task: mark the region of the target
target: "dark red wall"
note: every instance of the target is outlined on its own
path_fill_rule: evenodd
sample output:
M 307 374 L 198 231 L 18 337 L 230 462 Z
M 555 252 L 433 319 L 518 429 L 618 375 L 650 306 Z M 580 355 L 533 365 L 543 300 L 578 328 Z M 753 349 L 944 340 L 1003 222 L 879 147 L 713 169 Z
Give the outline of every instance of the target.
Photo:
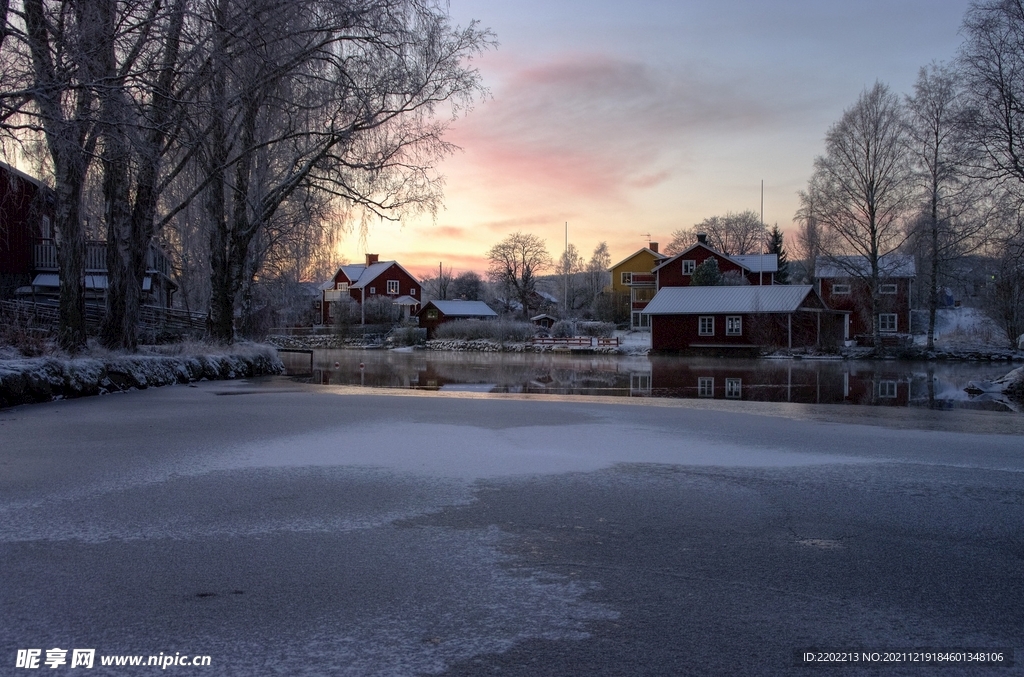
M 49 216 L 53 221 L 53 209 L 47 198 L 47 191 L 0 166 L 0 273 L 12 276 L 29 277 L 33 270 L 33 246 L 37 238 L 41 237 L 41 222 L 44 215 Z
M 699 336 L 699 315 L 652 315 L 652 351 L 675 351 L 686 350 L 695 344 L 704 345 L 784 347 L 789 346 L 789 326 L 786 314 L 742 314 L 742 334 L 738 336 L 726 336 L 726 318 L 735 314 L 713 314 L 715 319 L 714 336 Z M 821 316 L 821 345 L 833 346 L 841 339 L 842 317 L 834 314 L 796 311 L 792 315 L 792 346 L 796 348 L 815 347 L 818 343 L 818 317 Z
M 850 330 L 850 337 L 872 334 L 871 299 L 868 282 L 857 279 L 820 279 L 820 289 L 822 298 L 830 309 L 851 311 Z M 909 320 L 911 285 L 911 280 L 906 278 L 887 279 L 881 284 L 897 284 L 897 294 L 879 294 L 878 313 L 896 313 L 898 316 L 897 333 L 910 333 Z M 833 289 L 836 284 L 850 284 L 851 294 L 834 295 Z
M 422 290 L 419 283 L 416 279 L 405 273 L 403 269 L 396 264 L 393 264 L 366 286 L 365 298 L 369 298 L 373 295 L 380 296 L 389 296 L 393 298 L 404 295 L 410 296 L 418 300 L 422 299 Z M 387 280 L 399 280 L 399 290 L 397 294 L 387 295 Z M 350 295 L 355 300 L 360 303 L 363 298 L 362 289 L 350 289 Z M 369 286 L 375 287 L 375 292 L 371 294 Z

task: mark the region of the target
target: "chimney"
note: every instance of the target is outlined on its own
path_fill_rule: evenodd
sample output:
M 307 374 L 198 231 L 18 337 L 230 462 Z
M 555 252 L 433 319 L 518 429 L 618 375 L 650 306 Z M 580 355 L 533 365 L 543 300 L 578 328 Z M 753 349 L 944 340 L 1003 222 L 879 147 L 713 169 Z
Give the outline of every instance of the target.
M 366 256 L 366 265 L 367 267 L 378 262 L 379 262 L 379 254 L 372 254 L 368 253 L 364 256 Z
M 707 245 L 707 234 L 705 233 L 698 233 L 697 236 L 698 243 L 702 244 Z
M 658 248 L 659 244 L 656 242 L 649 242 L 649 247 L 653 252 L 658 253 Z

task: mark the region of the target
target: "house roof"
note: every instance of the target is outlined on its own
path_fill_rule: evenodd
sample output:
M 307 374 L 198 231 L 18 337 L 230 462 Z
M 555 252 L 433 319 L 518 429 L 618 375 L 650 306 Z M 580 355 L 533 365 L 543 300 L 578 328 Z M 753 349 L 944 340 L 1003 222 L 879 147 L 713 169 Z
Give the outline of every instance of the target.
M 736 255 L 727 257 L 738 263 L 743 267 L 753 273 L 765 272 L 766 273 L 773 273 L 778 271 L 778 254 L 751 254 L 749 255 Z
M 0 167 L 12 175 L 37 186 L 41 188 L 48 189 L 49 187 L 45 182 L 37 178 L 27 174 L 4 162 L 0 161 Z
M 796 311 L 808 296 L 815 293 L 811 285 L 778 285 L 770 286 L 752 285 L 748 286 L 732 286 L 668 287 L 660 289 L 642 312 L 651 315 L 663 315 L 709 313 L 784 313 Z
M 321 288 L 330 290 L 334 285 L 333 279 L 337 277 L 338 272 L 343 272 L 350 281 L 350 288 L 357 289 L 365 287 L 391 267 L 395 265 L 418 284 L 417 278 L 410 273 L 394 260 L 374 263 L 369 266 L 362 264 L 348 264 L 340 266 L 336 272 Z
M 668 258 L 666 255 L 656 252 L 649 248 L 645 247 L 638 250 L 610 268 L 609 270 L 612 271 L 630 260 L 640 254 L 646 252 L 652 255 L 656 261 Z
M 433 300 L 426 305 L 432 305 L 445 315 L 451 317 L 497 317 L 497 313 L 493 310 L 485 303 L 481 301 L 453 300 Z
M 835 278 L 870 277 L 870 266 L 867 256 L 818 256 L 815 261 L 815 278 Z M 910 278 L 916 276 L 916 264 L 912 256 L 891 252 L 879 257 L 879 273 L 881 277 L 896 278 Z
M 419 305 L 420 301 L 410 296 L 406 295 L 402 295 L 394 299 L 393 303 L 400 306 L 412 306 Z
M 778 271 L 778 254 L 758 254 L 728 255 L 717 250 L 704 243 L 697 242 L 681 252 L 662 261 L 653 269 L 656 271 L 674 261 L 682 258 L 696 248 L 701 247 L 738 265 L 749 272 L 756 273 L 760 272 L 773 273 Z

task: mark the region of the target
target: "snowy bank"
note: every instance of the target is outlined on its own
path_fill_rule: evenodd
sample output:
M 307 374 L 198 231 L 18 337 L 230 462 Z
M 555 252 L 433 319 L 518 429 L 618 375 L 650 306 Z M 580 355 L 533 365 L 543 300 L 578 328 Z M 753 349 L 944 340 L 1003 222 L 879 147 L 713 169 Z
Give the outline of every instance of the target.
M 1000 378 L 992 381 L 970 381 L 965 389 L 969 393 L 976 394 L 1003 395 L 1009 398 L 1024 403 L 1024 366 L 1012 371 Z
M 283 373 L 284 368 L 274 349 L 268 346 L 250 346 L 225 354 L 160 355 L 114 355 L 70 359 L 51 357 L 0 360 L 0 408 L 59 399 L 79 397 L 204 380 L 220 380 Z

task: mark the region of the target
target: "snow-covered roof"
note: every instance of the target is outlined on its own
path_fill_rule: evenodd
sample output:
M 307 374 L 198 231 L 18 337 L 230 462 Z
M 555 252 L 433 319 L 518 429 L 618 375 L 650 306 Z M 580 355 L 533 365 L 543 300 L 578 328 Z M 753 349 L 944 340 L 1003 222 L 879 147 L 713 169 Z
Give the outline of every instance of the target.
M 774 285 L 770 286 L 728 286 L 668 287 L 660 289 L 642 312 L 651 315 L 692 314 L 699 313 L 783 313 L 795 311 L 813 290 L 811 285 Z
M 453 300 L 431 300 L 428 305 L 432 305 L 446 316 L 479 317 L 497 317 L 497 313 L 493 310 L 485 303 L 481 301 Z
M 533 321 L 537 321 L 541 319 L 548 318 L 548 319 L 557 320 L 558 318 L 548 314 L 540 314 L 529 318 Z
M 612 266 L 609 270 L 613 270 L 617 268 L 640 254 L 646 252 L 652 255 L 656 261 L 664 259 L 668 257 L 647 247 L 644 247 L 630 255 L 618 263 Z
M 753 273 L 763 272 L 768 273 L 778 272 L 778 254 L 754 254 L 732 255 L 725 254 L 702 242 L 697 242 L 681 252 L 669 258 L 663 260 L 653 269 L 656 271 L 686 256 L 693 250 L 700 247 L 737 264 L 744 269 Z
M 406 295 L 402 295 L 394 299 L 393 303 L 400 306 L 412 306 L 419 305 L 420 301 L 410 296 Z
M 815 278 L 833 278 L 866 277 L 870 276 L 870 266 L 868 258 L 864 256 L 818 256 L 815 262 Z M 895 253 L 889 253 L 879 257 L 879 273 L 881 277 L 911 278 L 916 276 L 916 266 L 913 256 Z
M 558 303 L 558 299 L 554 296 L 546 292 L 540 291 L 536 291 L 535 293 L 542 298 L 551 303 Z
M 773 273 L 778 271 L 778 254 L 749 254 L 747 255 L 735 255 L 726 257 L 738 263 L 752 273 L 766 272 L 764 273 Z
M 0 161 L 0 167 L 12 175 L 37 186 L 46 189 L 50 189 L 44 181 L 25 173 L 10 165 L 4 162 Z
M 412 279 L 418 283 L 418 279 L 394 260 L 377 262 L 368 266 L 364 264 L 349 264 L 341 265 L 333 276 L 321 286 L 321 289 L 332 289 L 334 285 L 334 280 L 339 272 L 343 272 L 350 281 L 350 288 L 355 289 L 364 288 L 392 266 L 396 266 Z

